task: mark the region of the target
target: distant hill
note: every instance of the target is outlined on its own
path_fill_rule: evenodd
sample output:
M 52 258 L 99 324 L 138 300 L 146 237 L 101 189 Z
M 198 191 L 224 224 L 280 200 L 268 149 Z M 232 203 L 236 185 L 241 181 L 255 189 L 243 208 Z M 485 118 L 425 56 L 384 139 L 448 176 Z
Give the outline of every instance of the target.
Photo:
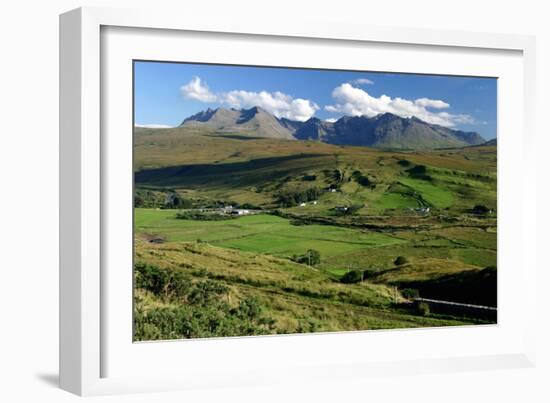
M 481 145 L 488 146 L 497 146 L 497 139 L 495 138 L 496 139 L 492 139 L 488 141 L 487 141 Z
M 363 146 L 388 149 L 430 149 L 460 147 L 483 144 L 487 141 L 476 132 L 465 132 L 427 123 L 415 117 L 405 118 L 390 113 L 380 114 L 371 118 L 364 116 L 351 117 L 346 115 L 335 122 L 329 122 L 313 117 L 304 122 L 296 121 L 284 118 L 280 119 L 259 107 L 241 110 L 220 108 L 203 111 L 189 117 L 183 121 L 180 127 L 207 128 L 221 132 L 248 136 L 292 140 L 315 140 L 331 144 Z
M 214 109 L 208 109 L 186 118 L 179 127 L 204 127 L 228 133 L 246 135 L 255 137 L 276 138 L 281 139 L 294 140 L 293 131 L 282 125 L 280 121 L 273 115 L 258 106 L 253 108 L 240 110 L 220 108 Z

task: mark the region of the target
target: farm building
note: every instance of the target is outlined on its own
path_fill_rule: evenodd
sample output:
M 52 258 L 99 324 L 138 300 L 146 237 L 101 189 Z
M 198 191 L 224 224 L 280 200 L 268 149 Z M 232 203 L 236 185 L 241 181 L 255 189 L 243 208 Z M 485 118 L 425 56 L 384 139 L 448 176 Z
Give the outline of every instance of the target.
M 231 212 L 231 214 L 235 215 L 239 215 L 239 216 L 243 215 L 247 215 L 251 213 L 250 210 L 246 209 L 233 209 Z

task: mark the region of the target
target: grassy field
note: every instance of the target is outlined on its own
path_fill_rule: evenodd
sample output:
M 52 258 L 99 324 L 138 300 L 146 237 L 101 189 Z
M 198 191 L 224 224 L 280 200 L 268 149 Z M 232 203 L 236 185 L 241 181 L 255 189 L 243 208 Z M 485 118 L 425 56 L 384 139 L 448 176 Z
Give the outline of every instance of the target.
M 395 245 L 406 241 L 387 234 L 356 230 L 348 228 L 328 225 L 292 225 L 290 220 L 277 216 L 261 214 L 214 222 L 208 221 L 181 220 L 176 218 L 176 212 L 172 210 L 156 210 L 136 209 L 136 228 L 140 231 L 163 237 L 168 241 L 185 242 L 201 240 L 217 246 L 282 257 L 303 253 L 310 249 L 317 249 L 325 257 L 341 257 L 349 253 L 371 247 Z
M 411 289 L 420 296 L 489 305 L 496 305 L 496 147 L 483 146 L 446 150 L 400 152 L 336 146 L 321 143 L 251 138 L 180 129 L 137 129 L 135 139 L 136 336 L 137 340 L 345 330 L 352 330 L 489 323 L 472 317 L 455 317 L 417 311 L 407 299 Z M 214 211 L 227 204 L 253 210 L 255 214 L 215 219 L 201 216 L 203 209 Z M 319 255 L 319 261 L 299 260 L 313 250 Z M 482 206 L 487 212 L 480 214 L 473 206 Z M 360 280 L 347 281 L 357 271 Z M 195 215 L 177 218 L 182 211 Z M 404 257 L 404 263 L 396 263 L 397 257 Z M 174 209 L 174 197 L 181 204 Z
M 189 337 L 232 336 L 252 334 L 296 333 L 318 331 L 332 331 L 445 326 L 485 323 L 474 319 L 460 319 L 438 315 L 424 316 L 400 305 L 404 300 L 393 288 L 380 284 L 364 282 L 360 284 L 341 284 L 320 270 L 275 257 L 217 247 L 203 243 L 189 242 L 154 245 L 138 240 L 136 251 L 137 262 L 148 262 L 150 269 L 137 271 L 138 284 L 145 284 L 137 289 L 135 300 L 136 340 L 147 340 Z M 170 279 L 156 289 L 154 285 L 158 283 L 159 273 L 164 273 Z M 169 288 L 178 289 L 179 280 L 184 282 L 185 291 L 174 291 Z M 154 281 L 142 280 L 146 272 Z

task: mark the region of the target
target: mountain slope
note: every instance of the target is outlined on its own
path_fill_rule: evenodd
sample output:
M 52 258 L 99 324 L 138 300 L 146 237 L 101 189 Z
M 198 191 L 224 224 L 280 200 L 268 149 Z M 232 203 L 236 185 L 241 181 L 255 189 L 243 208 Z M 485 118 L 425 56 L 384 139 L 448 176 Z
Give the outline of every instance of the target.
M 254 108 L 240 110 L 220 108 L 214 109 L 209 109 L 186 118 L 179 127 L 204 127 L 228 133 L 244 135 L 248 136 L 294 140 L 292 131 L 282 125 L 276 117 L 259 107 L 252 107 Z
M 369 118 L 364 116 L 354 117 L 343 117 L 334 123 L 334 130 L 326 137 L 325 141 L 333 144 L 367 146 L 381 148 L 404 149 L 427 149 L 457 147 L 480 144 L 485 141 L 479 134 L 464 132 L 429 124 L 415 117 L 409 118 L 404 118 L 388 113 Z
M 312 117 L 307 121 L 302 123 L 297 129 L 294 133 L 295 137 L 300 140 L 318 140 L 325 141 L 329 135 L 336 135 L 335 131 L 334 124 L 330 122 L 322 121 L 320 119 Z
M 390 113 L 380 114 L 371 118 L 364 116 L 345 116 L 333 123 L 313 117 L 304 122 L 295 121 L 284 118 L 278 118 L 259 107 L 254 107 L 246 110 L 227 109 L 221 108 L 200 112 L 184 120 L 180 127 L 187 127 L 198 128 L 203 127 L 225 133 L 237 134 L 246 136 L 292 140 L 315 140 L 337 145 L 349 145 L 391 149 L 424 149 L 451 148 L 485 144 L 485 139 L 475 132 L 467 132 L 427 123 L 415 117 L 405 118 Z

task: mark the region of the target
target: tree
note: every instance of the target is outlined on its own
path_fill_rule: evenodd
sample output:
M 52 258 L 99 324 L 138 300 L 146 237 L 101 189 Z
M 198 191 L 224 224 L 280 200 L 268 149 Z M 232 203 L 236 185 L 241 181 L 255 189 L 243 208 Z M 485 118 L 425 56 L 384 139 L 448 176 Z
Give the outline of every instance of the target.
M 134 207 L 143 207 L 144 205 L 144 200 L 141 196 L 136 194 L 134 197 Z
M 310 249 L 303 255 L 293 255 L 291 258 L 292 261 L 302 264 L 306 264 L 310 266 L 314 266 L 320 263 L 321 261 L 320 254 L 317 250 Z
M 315 250 L 311 249 L 306 252 L 306 255 L 308 259 L 308 263 L 311 267 L 312 266 L 319 264 L 321 260 L 320 257 L 320 252 L 319 252 Z
M 347 284 L 351 284 L 358 283 L 363 281 L 363 271 L 359 270 L 353 270 L 349 271 L 341 277 L 340 282 Z

